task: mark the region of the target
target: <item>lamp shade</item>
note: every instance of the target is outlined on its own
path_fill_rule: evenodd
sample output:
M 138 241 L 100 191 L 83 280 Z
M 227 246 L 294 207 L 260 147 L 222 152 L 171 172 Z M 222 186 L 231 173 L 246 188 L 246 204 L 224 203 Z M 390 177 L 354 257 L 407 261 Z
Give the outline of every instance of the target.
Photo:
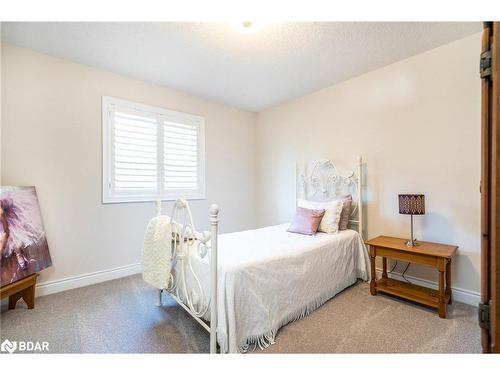
M 399 194 L 399 214 L 421 215 L 425 214 L 425 195 L 421 194 Z

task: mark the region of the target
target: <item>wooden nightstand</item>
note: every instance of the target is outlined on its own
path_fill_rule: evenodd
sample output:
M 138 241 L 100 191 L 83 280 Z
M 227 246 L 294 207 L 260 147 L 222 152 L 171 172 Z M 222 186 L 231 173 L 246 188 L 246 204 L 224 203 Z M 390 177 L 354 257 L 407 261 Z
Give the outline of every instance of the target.
M 370 291 L 372 295 L 376 295 L 378 291 L 404 298 L 416 302 L 429 306 L 437 308 L 440 318 L 446 318 L 446 305 L 451 303 L 451 260 L 458 248 L 457 246 L 448 245 L 426 242 L 419 242 L 421 246 L 406 246 L 406 239 L 397 238 L 385 236 L 380 236 L 365 242 L 369 247 L 372 277 L 370 285 Z M 439 271 L 439 289 L 436 290 L 412 284 L 389 278 L 387 272 L 387 258 L 418 264 L 426 265 L 435 268 Z M 383 260 L 383 269 L 382 278 L 377 281 L 375 270 L 375 260 L 377 256 L 381 256 Z

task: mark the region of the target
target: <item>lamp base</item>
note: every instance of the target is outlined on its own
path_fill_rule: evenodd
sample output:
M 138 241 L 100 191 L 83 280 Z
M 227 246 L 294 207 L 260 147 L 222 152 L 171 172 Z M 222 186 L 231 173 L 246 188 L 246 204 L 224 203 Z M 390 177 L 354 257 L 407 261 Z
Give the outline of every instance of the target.
M 406 243 L 407 246 L 411 247 L 416 246 L 420 246 L 420 243 L 415 239 L 413 240 L 408 240 Z

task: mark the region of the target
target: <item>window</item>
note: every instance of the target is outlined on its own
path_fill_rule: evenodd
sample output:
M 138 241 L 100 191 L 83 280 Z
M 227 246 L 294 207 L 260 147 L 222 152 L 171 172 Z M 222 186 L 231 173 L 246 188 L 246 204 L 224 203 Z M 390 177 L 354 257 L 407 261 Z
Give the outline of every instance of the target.
M 118 202 L 149 201 L 158 199 L 169 200 L 180 198 L 203 199 L 205 194 L 204 139 L 204 119 L 199 116 L 142 105 L 104 96 L 102 100 L 103 142 L 103 203 Z

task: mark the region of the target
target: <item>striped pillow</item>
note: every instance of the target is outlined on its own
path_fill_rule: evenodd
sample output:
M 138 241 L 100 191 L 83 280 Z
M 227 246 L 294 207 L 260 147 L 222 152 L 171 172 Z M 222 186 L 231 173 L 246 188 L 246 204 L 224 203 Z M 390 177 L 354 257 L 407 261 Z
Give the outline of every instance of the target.
M 348 227 L 349 220 L 352 210 L 352 197 L 350 194 L 342 198 L 343 203 L 342 212 L 341 210 L 339 225 L 339 230 L 346 230 Z

